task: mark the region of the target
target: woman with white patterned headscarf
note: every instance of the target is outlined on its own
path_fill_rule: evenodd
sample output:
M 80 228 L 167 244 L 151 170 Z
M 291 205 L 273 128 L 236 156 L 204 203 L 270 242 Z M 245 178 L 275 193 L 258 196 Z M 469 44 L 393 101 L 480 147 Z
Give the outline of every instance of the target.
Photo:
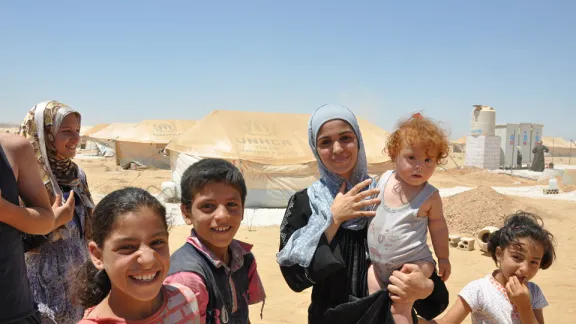
M 26 249 L 26 261 L 28 277 L 44 323 L 72 324 L 78 322 L 83 314 L 83 309 L 72 305 L 69 293 L 68 272 L 87 261 L 87 230 L 90 225 L 90 216 L 94 207 L 84 172 L 72 159 L 76 153 L 76 147 L 80 140 L 79 136 L 81 116 L 76 110 L 56 101 L 46 101 L 38 104 L 29 112 L 20 128 L 20 135 L 29 139 L 33 146 L 45 187 L 49 194 L 56 217 L 56 224 L 53 231 L 45 236 L 24 235 L 23 238 Z

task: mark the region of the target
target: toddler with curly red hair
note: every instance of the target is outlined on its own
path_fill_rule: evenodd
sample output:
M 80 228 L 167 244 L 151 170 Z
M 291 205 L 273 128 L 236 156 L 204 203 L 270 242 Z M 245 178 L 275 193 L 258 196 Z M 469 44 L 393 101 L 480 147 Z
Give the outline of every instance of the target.
M 427 232 L 430 231 L 433 246 L 438 262 L 438 273 L 443 282 L 448 279 L 451 271 L 448 242 L 448 229 L 443 213 L 442 201 L 437 189 L 428 182 L 438 165 L 444 163 L 449 153 L 448 139 L 446 133 L 433 121 L 418 113 L 399 123 L 398 128 L 389 137 L 386 150 L 395 165 L 395 169 L 386 172 L 381 176 L 378 186 L 380 190 L 380 203 L 368 229 L 368 246 L 372 264 L 368 274 L 368 289 L 370 293 L 387 288 L 392 271 L 400 270 L 407 263 L 416 264 L 428 278 L 436 274 L 436 262 L 427 244 Z M 404 301 L 390 291 L 393 300 L 392 311 L 396 323 L 413 323 L 412 311 L 413 303 Z

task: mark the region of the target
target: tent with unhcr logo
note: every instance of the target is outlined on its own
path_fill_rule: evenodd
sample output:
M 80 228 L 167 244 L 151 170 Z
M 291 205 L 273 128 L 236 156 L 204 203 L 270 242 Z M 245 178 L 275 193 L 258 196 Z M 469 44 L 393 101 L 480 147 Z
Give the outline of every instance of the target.
M 94 132 L 89 131 L 83 135 L 87 142 L 91 142 L 95 144 L 100 155 L 108 157 L 112 157 L 116 155 L 116 139 L 128 129 L 133 128 L 137 124 L 127 123 L 112 123 L 102 128 L 98 127 Z
M 163 169 L 169 169 L 170 165 L 169 159 L 167 155 L 163 154 L 164 149 L 171 140 L 179 136 L 185 131 L 193 127 L 197 121 L 187 120 L 144 120 L 136 125 L 125 129 L 116 139 L 116 160 L 118 165 L 125 167 L 134 162 L 138 165 Z
M 243 173 L 247 184 L 248 192 L 246 208 L 285 208 L 292 193 L 305 188 L 318 179 L 317 163 L 308 145 L 307 127 L 310 114 L 272 113 L 216 110 L 198 122 L 194 128 L 190 129 L 169 143 L 166 148 L 169 153 L 173 180 L 178 185 L 183 173 L 190 165 L 204 158 L 222 158 L 234 163 Z M 387 132 L 367 121 L 358 119 L 366 147 L 369 172 L 376 177 L 392 167 L 388 157 L 383 154 L 387 136 Z

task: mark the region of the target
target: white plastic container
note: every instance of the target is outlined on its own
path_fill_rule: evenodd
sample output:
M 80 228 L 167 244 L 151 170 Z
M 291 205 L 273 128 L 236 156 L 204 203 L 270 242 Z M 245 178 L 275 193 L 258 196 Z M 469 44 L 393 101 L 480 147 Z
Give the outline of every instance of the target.
M 553 190 L 559 190 L 558 183 L 557 179 L 554 178 L 549 180 L 549 185 L 548 189 Z
M 488 106 L 478 105 L 474 105 L 475 109 L 473 110 L 471 124 L 471 136 L 494 136 L 495 132 L 496 112 L 492 107 Z
M 170 199 L 176 199 L 177 197 L 177 184 L 171 181 L 167 181 L 169 182 L 163 182 L 161 185 L 161 190 L 165 198 L 169 200 Z

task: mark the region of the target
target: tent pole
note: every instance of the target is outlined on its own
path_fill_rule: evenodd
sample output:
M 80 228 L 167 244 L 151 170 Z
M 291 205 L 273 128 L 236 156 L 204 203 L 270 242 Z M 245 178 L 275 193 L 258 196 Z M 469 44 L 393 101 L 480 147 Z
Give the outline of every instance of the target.
M 553 139 L 553 146 L 552 144 L 553 148 L 553 151 L 555 151 L 555 146 L 554 142 L 555 144 L 555 140 L 553 137 L 552 141 Z M 554 154 L 552 154 L 552 161 L 550 162 L 554 163 Z
M 571 165 L 572 149 L 572 144 L 574 143 L 572 139 L 570 139 L 569 152 L 569 158 L 568 165 Z
M 514 168 L 513 166 L 517 163 L 514 163 L 514 152 L 516 148 L 516 142 L 515 129 L 513 132 L 513 136 L 514 140 L 512 144 L 510 145 L 512 145 L 511 164 L 511 170 L 515 169 Z

